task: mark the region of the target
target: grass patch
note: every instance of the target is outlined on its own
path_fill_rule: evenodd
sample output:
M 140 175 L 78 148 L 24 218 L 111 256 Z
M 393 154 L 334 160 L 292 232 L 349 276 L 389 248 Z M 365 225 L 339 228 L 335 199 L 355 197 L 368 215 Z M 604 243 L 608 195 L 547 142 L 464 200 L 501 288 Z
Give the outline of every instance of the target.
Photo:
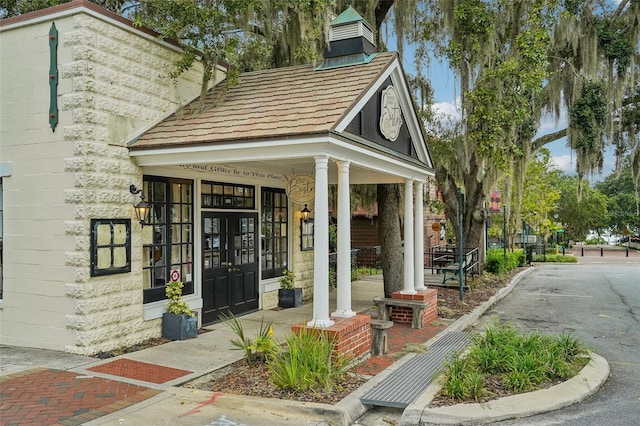
M 555 335 L 543 335 L 537 332 L 525 333 L 517 331 L 511 324 L 492 324 L 482 334 L 477 333 L 472 336 L 472 342 L 466 355 L 446 362 L 442 373 L 444 380 L 439 396 L 456 403 L 485 401 L 497 396 L 533 391 L 568 379 L 578 374 L 588 361 L 586 346 L 577 338 L 567 334 Z

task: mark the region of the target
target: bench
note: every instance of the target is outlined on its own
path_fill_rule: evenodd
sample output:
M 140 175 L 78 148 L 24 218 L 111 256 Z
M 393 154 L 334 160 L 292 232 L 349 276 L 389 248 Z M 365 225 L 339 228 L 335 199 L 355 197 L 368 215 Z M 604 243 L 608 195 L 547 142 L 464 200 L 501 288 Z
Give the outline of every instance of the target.
M 454 253 L 452 252 L 435 252 L 432 261 L 432 266 L 436 271 L 438 273 L 444 268 L 451 263 L 455 262 Z
M 471 254 L 467 254 L 462 263 L 462 267 L 460 268 L 460 263 L 458 262 L 452 263 L 443 267 L 442 269 L 443 273 L 443 279 L 442 284 L 445 285 L 446 281 L 456 279 L 457 276 L 459 280 L 459 274 L 461 268 L 466 276 L 467 268 L 472 266 L 473 259 Z M 447 273 L 454 274 L 447 279 Z
M 390 310 L 393 306 L 402 307 L 408 307 L 412 309 L 412 328 L 417 329 L 422 328 L 423 324 L 424 310 L 428 303 L 424 301 L 389 298 L 375 298 L 373 303 L 377 305 L 378 313 L 378 320 L 389 321 L 390 319 Z

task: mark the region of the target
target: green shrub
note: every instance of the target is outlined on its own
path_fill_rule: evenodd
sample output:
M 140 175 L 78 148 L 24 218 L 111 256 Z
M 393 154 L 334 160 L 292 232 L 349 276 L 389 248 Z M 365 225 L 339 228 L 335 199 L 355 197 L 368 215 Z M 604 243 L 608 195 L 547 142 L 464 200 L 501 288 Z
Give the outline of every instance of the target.
M 346 372 L 350 361 L 348 357 L 334 353 L 334 345 L 326 333 L 318 332 L 318 330 L 302 328 L 298 331 L 290 334 L 287 339 L 287 349 L 270 356 L 267 364 L 272 373 L 272 381 L 278 388 L 296 390 L 316 389 L 321 387 L 329 390 L 333 389 Z
M 358 268 L 352 268 L 351 271 L 351 281 L 357 281 L 359 277 L 359 272 Z
M 377 268 L 373 266 L 369 267 L 365 266 L 359 266 L 358 265 L 356 275 L 357 273 L 358 278 L 362 275 L 377 275 L 382 273 L 382 270 Z
M 448 361 L 445 365 L 443 374 L 447 379 L 442 387 L 441 392 L 448 397 L 457 400 L 472 400 L 476 401 L 486 394 L 486 387 L 485 375 L 479 372 L 468 358 L 458 358 Z
M 184 314 L 192 317 L 195 315 L 186 302 L 183 298 L 182 293 L 183 287 L 183 283 L 178 281 L 172 281 L 166 284 L 165 292 L 168 302 L 167 312 L 179 315 Z
M 565 357 L 561 349 L 557 346 L 551 346 L 553 347 L 548 347 L 543 355 L 544 362 L 549 373 L 561 380 L 565 380 L 575 375 L 575 370 Z
M 485 270 L 490 273 L 503 274 L 516 268 L 525 265 L 526 258 L 523 250 L 517 250 L 513 252 L 507 251 L 506 265 L 504 261 L 504 249 L 489 249 L 487 252 L 487 260 L 485 266 Z
M 489 374 L 495 374 L 500 373 L 505 363 L 506 355 L 498 346 L 484 345 L 478 347 L 477 352 L 474 353 L 472 361 L 483 371 L 487 372 Z
M 533 260 L 535 262 L 548 262 L 555 263 L 553 262 L 562 263 L 577 263 L 578 259 L 574 256 L 569 255 L 553 254 L 546 254 L 546 256 L 538 255 L 534 255 Z
M 332 290 L 336 288 L 337 284 L 337 273 L 335 268 L 330 266 L 328 271 L 329 277 L 329 286 L 330 290 Z
M 535 348 L 529 348 L 529 352 L 526 348 L 517 349 L 513 347 L 509 352 L 505 366 L 503 376 L 503 382 L 508 388 L 517 393 L 530 391 L 537 388 L 545 379 L 544 359 L 541 359 Z
M 490 257 L 488 252 L 487 256 L 487 260 L 485 266 L 485 271 L 490 273 L 499 274 L 504 272 L 504 270 L 503 259 L 499 259 L 495 257 Z
M 508 324 L 493 324 L 488 326 L 483 334 L 477 333 L 471 336 L 472 342 L 466 357 L 446 362 L 442 373 L 444 378 L 441 394 L 452 399 L 466 401 L 476 401 L 489 392 L 484 386 L 487 380 L 501 383 L 512 392 L 524 392 L 538 389 L 541 384 L 567 379 L 576 375 L 589 359 L 584 356 L 588 353 L 586 346 L 577 338 L 570 335 L 548 336 L 537 333 L 523 333 L 516 331 L 514 327 Z
M 600 237 L 593 237 L 585 240 L 584 243 L 587 245 L 599 245 L 606 244 L 607 242 L 604 238 Z
M 564 334 L 557 336 L 554 342 L 554 347 L 559 349 L 560 353 L 564 355 L 563 359 L 566 361 L 570 361 L 572 359 L 576 357 L 582 356 L 588 352 L 587 347 L 576 337 L 569 334 Z

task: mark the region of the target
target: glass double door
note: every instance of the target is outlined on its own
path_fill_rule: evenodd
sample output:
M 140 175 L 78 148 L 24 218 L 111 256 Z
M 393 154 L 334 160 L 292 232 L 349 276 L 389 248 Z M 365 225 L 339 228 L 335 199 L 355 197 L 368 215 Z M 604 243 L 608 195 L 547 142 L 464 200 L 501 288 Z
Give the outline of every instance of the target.
M 203 305 L 202 320 L 203 324 L 210 324 L 219 320 L 221 314 L 227 314 L 231 313 L 236 316 L 257 310 L 259 294 L 258 287 L 258 221 L 256 213 L 224 213 L 202 212 L 202 283 Z

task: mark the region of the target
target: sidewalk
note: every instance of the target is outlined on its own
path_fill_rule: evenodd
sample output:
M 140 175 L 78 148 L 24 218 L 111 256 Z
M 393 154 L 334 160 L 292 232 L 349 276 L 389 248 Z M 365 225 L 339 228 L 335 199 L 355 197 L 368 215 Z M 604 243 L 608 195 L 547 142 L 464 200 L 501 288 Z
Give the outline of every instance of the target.
M 71 425 L 88 424 L 168 424 L 193 425 L 214 424 L 223 416 L 230 422 L 250 425 L 275 424 L 300 424 L 300 405 L 306 405 L 315 410 L 314 404 L 295 404 L 290 420 L 286 420 L 287 402 L 278 400 L 275 409 L 267 408 L 256 398 L 219 394 L 178 387 L 185 383 L 243 358 L 243 351 L 234 350 L 230 342 L 235 336 L 226 325 L 219 323 L 205 328 L 210 332 L 202 333 L 195 339 L 167 343 L 105 360 L 51 351 L 13 347 L 2 347 L 0 362 L 0 424 L 40 425 L 57 424 Z M 293 324 L 310 321 L 312 314 L 312 304 L 308 303 L 299 308 L 259 311 L 239 318 L 248 335 L 255 335 L 262 321 L 272 321 L 274 335 L 283 339 L 289 333 Z M 352 283 L 352 310 L 359 312 L 372 310 L 372 299 L 383 295 L 382 276 L 378 275 Z M 389 342 L 392 348 L 404 348 L 404 340 L 424 341 L 440 329 L 427 327 L 417 335 L 408 333 L 400 338 L 390 334 Z M 369 373 L 374 375 L 393 362 L 387 357 L 375 357 L 370 360 Z M 335 306 L 335 292 L 332 292 L 331 306 Z M 397 327 L 398 337 L 404 327 Z
M 420 330 L 396 323 L 389 331 L 390 353 L 386 356 L 372 357 L 359 367 L 360 372 L 375 376 L 359 389 L 335 405 L 304 403 L 210 392 L 179 387 L 184 383 L 223 367 L 242 358 L 243 352 L 231 348 L 230 340 L 235 337 L 225 324 L 215 324 L 195 339 L 172 342 L 105 360 L 49 351 L 1 346 L 0 372 L 0 425 L 81 425 L 108 425 L 113 424 L 136 425 L 245 425 L 250 426 L 273 425 L 309 425 L 350 424 L 368 410 L 360 402 L 358 397 L 402 365 L 406 356 L 397 360 L 406 344 L 434 341 L 442 331 L 460 331 L 474 322 L 499 298 L 504 296 L 516 285 L 515 281 L 483 306 L 454 322 L 439 320 Z M 254 335 L 263 319 L 273 323 L 274 335 L 283 338 L 289 333 L 293 324 L 308 321 L 312 314 L 312 303 L 301 307 L 275 311 L 261 311 L 240 317 L 247 335 Z M 352 309 L 357 312 L 372 312 L 372 299 L 383 294 L 382 276 L 370 276 L 352 284 Z M 425 400 L 421 398 L 406 414 L 425 409 Z M 335 292 L 332 292 L 330 306 L 335 307 Z

